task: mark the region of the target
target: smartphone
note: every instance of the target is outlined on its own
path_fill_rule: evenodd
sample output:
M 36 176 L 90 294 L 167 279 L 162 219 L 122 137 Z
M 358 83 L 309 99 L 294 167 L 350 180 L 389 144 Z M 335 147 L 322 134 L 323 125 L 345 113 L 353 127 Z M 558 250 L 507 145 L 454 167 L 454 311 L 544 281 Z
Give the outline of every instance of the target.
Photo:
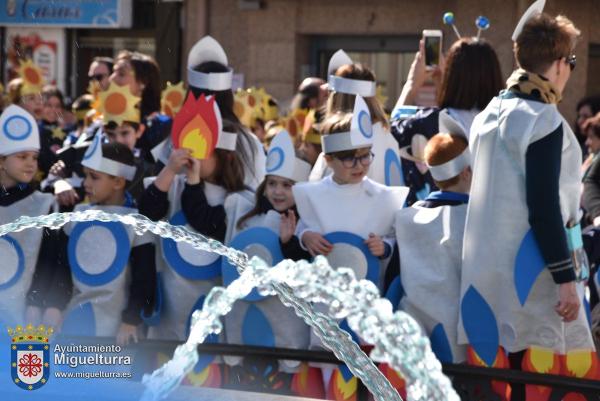
M 425 63 L 427 68 L 432 68 L 439 65 L 442 49 L 442 43 L 443 35 L 441 30 L 424 30 L 423 33 L 425 52 Z

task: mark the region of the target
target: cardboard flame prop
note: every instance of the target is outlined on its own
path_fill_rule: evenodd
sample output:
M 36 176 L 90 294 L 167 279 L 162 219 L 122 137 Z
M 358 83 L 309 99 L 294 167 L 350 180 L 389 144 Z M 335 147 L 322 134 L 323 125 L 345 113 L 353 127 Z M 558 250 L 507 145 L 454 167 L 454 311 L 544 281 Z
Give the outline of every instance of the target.
M 193 94 L 189 93 L 182 107 L 175 117 L 172 128 L 172 141 L 175 149 L 184 148 L 192 150 L 192 156 L 199 159 L 204 159 L 209 158 L 217 145 L 220 133 L 222 129 L 222 122 L 220 112 L 218 106 L 215 101 L 214 97 L 201 95 L 198 99 L 195 99 Z

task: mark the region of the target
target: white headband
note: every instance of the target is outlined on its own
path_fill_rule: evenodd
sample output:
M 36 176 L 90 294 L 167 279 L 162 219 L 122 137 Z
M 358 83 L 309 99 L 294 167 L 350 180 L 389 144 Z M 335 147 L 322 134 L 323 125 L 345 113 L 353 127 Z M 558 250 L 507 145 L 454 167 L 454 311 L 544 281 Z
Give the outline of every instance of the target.
M 369 147 L 373 145 L 373 131 L 371 118 L 367 104 L 361 96 L 357 95 L 355 100 L 351 123 L 349 131 L 320 136 L 324 154 L 342 151 L 358 149 L 365 147 Z
M 371 97 L 375 96 L 376 92 L 376 83 L 372 81 L 360 80 L 353 79 L 330 75 L 328 81 L 328 85 L 330 90 L 342 93 L 350 94 L 359 95 L 363 97 Z
M 367 144 L 363 143 L 353 143 L 352 140 L 353 133 L 356 134 L 358 130 L 353 130 L 346 132 L 341 132 L 333 134 L 325 135 L 321 135 L 321 141 L 323 153 L 328 154 L 343 151 L 357 149 L 370 146 L 373 144 L 371 143 Z
M 132 166 L 109 159 L 103 156 L 101 136 L 98 132 L 94 139 L 90 144 L 88 149 L 85 154 L 81 163 L 83 166 L 114 176 L 122 177 L 129 181 L 134 179 L 136 172 L 136 167 Z
M 453 159 L 442 164 L 438 165 L 432 166 L 428 164 L 429 170 L 434 180 L 439 181 L 444 181 L 452 178 L 457 176 L 460 172 L 471 164 L 471 160 L 470 153 L 467 147 L 460 155 Z
M 229 71 L 217 73 L 218 72 L 208 73 L 199 72 L 188 67 L 187 72 L 188 74 L 187 81 L 190 86 L 201 89 L 206 89 L 214 91 L 221 91 L 231 89 L 232 83 L 233 69 L 229 68 Z

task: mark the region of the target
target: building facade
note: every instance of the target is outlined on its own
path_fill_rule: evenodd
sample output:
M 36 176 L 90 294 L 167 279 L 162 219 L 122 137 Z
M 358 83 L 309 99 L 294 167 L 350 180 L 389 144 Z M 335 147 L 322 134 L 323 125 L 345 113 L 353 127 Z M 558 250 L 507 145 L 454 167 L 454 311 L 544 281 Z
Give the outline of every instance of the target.
M 441 29 L 444 34 L 444 49 L 448 48 L 456 38 L 451 28 L 442 24 L 442 17 L 445 12 L 452 11 L 461 34 L 465 36 L 475 36 L 477 31 L 474 21 L 480 15 L 488 16 L 491 27 L 481 34 L 496 48 L 504 77 L 508 77 L 515 67 L 512 51 L 511 33 L 520 17 L 532 0 L 325 0 L 271 0 L 255 1 L 233 0 L 185 1 L 184 8 L 183 56 L 196 40 L 206 33 L 212 35 L 223 45 L 236 72 L 243 74 L 243 81 L 246 86 L 263 86 L 277 98 L 286 100 L 291 97 L 302 78 L 309 75 L 325 76 L 326 65 L 330 55 L 339 48 L 344 48 L 353 57 L 366 62 L 374 69 L 388 99 L 387 106 L 391 107 L 399 94 L 423 29 Z M 546 11 L 552 14 L 562 13 L 574 21 L 583 34 L 575 52 L 579 61 L 559 108 L 569 121 L 574 121 L 576 102 L 587 94 L 600 94 L 600 25 L 597 21 L 600 16 L 600 0 L 547 0 Z
M 444 34 L 444 49 L 448 48 L 456 38 L 451 28 L 442 24 L 442 15 L 448 11 L 454 12 L 457 26 L 463 36 L 477 35 L 474 21 L 480 14 L 488 17 L 492 26 L 481 34 L 495 47 L 500 60 L 503 74 L 506 78 L 515 67 L 510 36 L 518 19 L 532 0 L 203 0 L 97 0 L 91 1 L 57 0 L 50 2 L 43 0 L 5 0 L 5 11 L 0 10 L 0 34 L 3 42 L 2 63 L 2 79 L 6 84 L 10 67 L 10 49 L 16 34 L 31 36 L 33 41 L 50 42 L 50 52 L 54 59 L 43 57 L 64 90 L 71 96 L 81 93 L 87 85 L 87 68 L 92 57 L 97 55 L 114 56 L 122 49 L 138 50 L 155 56 L 161 68 L 164 81 L 176 81 L 185 77 L 186 53 L 196 41 L 208 33 L 222 44 L 237 75 L 237 85 L 263 87 L 285 105 L 303 78 L 311 75 L 325 77 L 328 59 L 339 48 L 345 49 L 354 60 L 364 62 L 374 70 L 381 86 L 381 94 L 387 98 L 386 107 L 391 108 L 400 92 L 424 29 L 441 29 Z M 574 121 L 576 102 L 585 95 L 600 93 L 600 25 L 596 22 L 600 14 L 600 0 L 547 0 L 546 11 L 553 14 L 562 13 L 572 19 L 583 33 L 576 50 L 578 63 L 560 107 L 569 121 Z M 83 13 L 61 14 L 56 10 L 74 5 L 85 6 L 118 7 L 118 22 L 104 25 L 84 18 Z M 52 7 L 69 24 L 56 23 L 47 18 L 14 19 L 23 9 L 25 3 L 29 7 Z M 423 102 L 430 103 L 435 99 L 432 92 Z

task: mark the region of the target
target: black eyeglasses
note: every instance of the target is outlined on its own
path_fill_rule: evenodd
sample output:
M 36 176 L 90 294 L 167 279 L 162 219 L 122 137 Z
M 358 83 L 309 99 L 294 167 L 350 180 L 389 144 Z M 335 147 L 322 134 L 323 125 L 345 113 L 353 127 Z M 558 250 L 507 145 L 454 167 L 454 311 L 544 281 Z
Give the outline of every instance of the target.
M 358 157 L 354 156 L 350 156 L 338 158 L 342 163 L 345 168 L 354 168 L 359 162 L 363 166 L 369 166 L 373 160 L 374 156 L 374 152 L 370 152 L 366 154 Z
M 101 81 L 109 75 L 107 74 L 96 74 L 88 76 L 89 80 L 97 81 Z
M 577 62 L 577 60 L 576 55 L 572 54 L 565 58 L 567 63 L 568 63 L 571 71 L 572 71 L 575 69 Z

